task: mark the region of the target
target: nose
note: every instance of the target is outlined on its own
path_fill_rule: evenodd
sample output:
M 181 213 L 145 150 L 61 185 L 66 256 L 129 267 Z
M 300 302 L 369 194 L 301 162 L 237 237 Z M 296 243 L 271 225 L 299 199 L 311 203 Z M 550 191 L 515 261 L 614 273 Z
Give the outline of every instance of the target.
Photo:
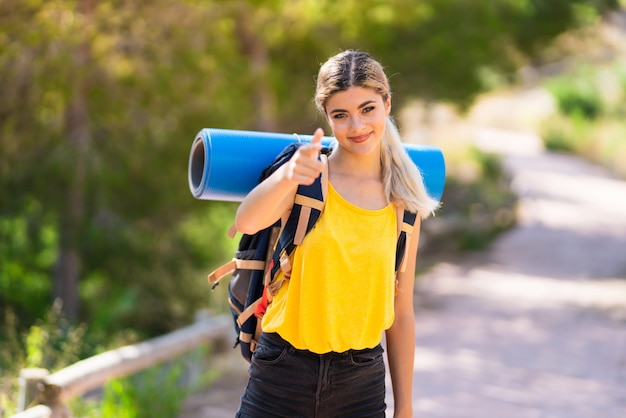
M 363 122 L 359 116 L 354 116 L 356 117 L 351 118 L 351 126 L 350 126 L 352 130 L 358 130 L 363 124 Z

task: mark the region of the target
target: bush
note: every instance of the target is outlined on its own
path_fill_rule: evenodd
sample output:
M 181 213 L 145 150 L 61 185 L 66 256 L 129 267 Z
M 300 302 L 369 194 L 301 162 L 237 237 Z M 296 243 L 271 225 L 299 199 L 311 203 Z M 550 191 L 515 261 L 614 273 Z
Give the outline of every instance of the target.
M 559 152 L 584 153 L 591 133 L 593 129 L 594 123 L 583 117 L 579 113 L 575 113 L 569 116 L 559 113 L 548 118 L 543 124 L 540 129 L 544 144 L 546 149 Z
M 598 69 L 596 75 L 590 72 L 555 78 L 547 83 L 548 88 L 554 95 L 559 105 L 559 112 L 544 121 L 540 130 L 546 149 L 574 153 L 603 166 L 619 176 L 626 177 L 626 168 L 623 164 L 626 154 L 626 121 L 626 64 L 618 63 L 608 68 Z M 609 80 L 609 85 L 617 88 L 613 88 L 603 96 L 598 92 L 602 91 L 600 82 L 595 80 Z
M 582 117 L 593 120 L 597 118 L 602 112 L 602 99 L 594 83 L 586 77 L 578 78 L 568 78 L 564 77 L 555 79 L 548 83 L 547 88 L 555 97 L 560 112 L 567 116 Z
M 0 377 L 0 411 L 4 410 L 10 413 L 17 408 L 18 380 L 20 369 L 30 367 L 43 368 L 53 372 L 61 369 L 82 359 L 96 354 L 107 349 L 101 342 L 106 338 L 89 329 L 86 324 L 74 325 L 68 322 L 62 315 L 59 303 L 54 303 L 48 312 L 25 331 L 17 316 L 10 308 L 3 313 L 4 317 L 0 331 L 0 369 L 2 373 Z M 136 336 L 128 332 L 123 332 L 107 336 L 107 344 L 111 347 L 118 347 L 136 341 Z
M 464 148 L 456 144 L 453 149 L 446 153 L 448 171 L 445 188 L 442 198 L 442 206 L 435 217 L 423 223 L 422 232 L 424 244 L 420 249 L 420 257 L 434 260 L 454 255 L 461 252 L 484 249 L 501 233 L 514 226 L 516 221 L 515 212 L 517 197 L 511 190 L 508 178 L 503 168 L 500 157 L 496 154 L 484 152 L 474 147 Z
M 78 398 L 70 401 L 70 407 L 75 416 L 86 418 L 132 418 L 175 417 L 180 414 L 185 400 L 198 389 L 208 386 L 218 377 L 218 372 L 204 364 L 209 357 L 207 348 L 199 347 L 191 352 L 168 362 L 151 367 L 131 376 L 112 380 L 104 386 L 100 395 L 89 398 Z

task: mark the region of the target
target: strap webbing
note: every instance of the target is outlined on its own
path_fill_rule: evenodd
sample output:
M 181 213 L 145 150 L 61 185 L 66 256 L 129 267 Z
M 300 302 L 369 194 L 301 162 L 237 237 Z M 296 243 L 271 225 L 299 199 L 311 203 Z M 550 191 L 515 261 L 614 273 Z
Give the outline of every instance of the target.
M 241 331 L 240 330 L 239 336 L 239 340 L 244 343 L 250 343 L 252 339 L 252 334 Z
M 239 315 L 241 314 L 241 311 L 233 301 L 230 297 L 228 299 L 229 305 L 233 310 L 235 312 Z
M 234 258 L 227 263 L 219 267 L 208 275 L 208 282 L 212 284 L 219 281 L 225 276 L 230 273 L 232 273 L 235 269 L 256 270 L 264 271 L 266 265 L 265 261 L 255 260 L 243 260 Z
M 408 262 L 409 256 L 410 238 L 413 232 L 415 223 L 417 218 L 417 214 L 404 209 L 401 207 L 397 207 L 398 238 L 396 249 L 396 272 L 405 272 Z
M 232 260 L 216 269 L 208 275 L 208 283 L 212 284 L 217 282 L 226 275 L 233 271 L 236 267 L 235 259 Z
M 311 207 L 306 206 L 302 206 L 299 217 L 294 238 L 294 244 L 300 246 L 307 232 L 308 225 L 311 215 Z M 313 200 L 312 198 L 308 200 Z
M 246 307 L 242 313 L 237 317 L 237 323 L 240 327 L 251 317 L 255 314 L 257 306 L 261 302 L 262 298 L 259 298 L 253 303 Z
M 294 203 L 299 205 L 305 207 L 316 209 L 321 212 L 324 208 L 325 205 L 323 201 L 313 198 L 301 195 L 296 195 Z
M 258 270 L 262 271 L 264 270 L 266 265 L 265 261 L 257 260 L 247 260 L 235 259 L 237 269 L 254 270 Z
M 277 242 L 276 250 L 274 254 L 269 283 L 273 280 L 280 269 L 287 275 L 291 272 L 291 265 L 290 258 L 296 246 L 301 244 L 308 231 L 315 225 L 324 208 L 325 200 L 328 188 L 328 163 L 326 155 L 321 154 L 320 159 L 323 163 L 323 170 L 319 177 L 310 185 L 299 185 L 293 205 L 287 219 L 283 224 L 283 229 Z

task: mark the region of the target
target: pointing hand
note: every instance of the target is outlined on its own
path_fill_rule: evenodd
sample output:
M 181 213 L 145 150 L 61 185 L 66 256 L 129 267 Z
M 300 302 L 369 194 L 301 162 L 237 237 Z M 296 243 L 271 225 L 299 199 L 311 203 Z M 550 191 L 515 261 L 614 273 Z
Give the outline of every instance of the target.
M 294 154 L 287 164 L 286 173 L 287 179 L 297 184 L 308 185 L 312 184 L 322 171 L 323 167 L 323 163 L 318 159 L 322 146 L 321 141 L 324 135 L 323 129 L 318 128 L 315 132 L 313 137 L 310 143 L 302 145 Z

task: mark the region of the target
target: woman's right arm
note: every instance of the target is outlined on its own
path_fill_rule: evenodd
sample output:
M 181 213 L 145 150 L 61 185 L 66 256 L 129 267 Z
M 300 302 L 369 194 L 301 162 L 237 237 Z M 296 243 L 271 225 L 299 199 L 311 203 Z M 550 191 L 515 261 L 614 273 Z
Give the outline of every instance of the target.
M 298 185 L 302 184 L 309 185 L 319 176 L 323 168 L 323 164 L 318 158 L 321 148 L 321 140 L 324 134 L 322 129 L 318 127 L 311 142 L 300 147 L 288 162 L 279 167 L 276 171 L 252 190 L 245 198 L 237 210 L 235 225 L 238 232 L 246 234 L 252 234 L 272 225 L 286 212 L 292 207 Z

